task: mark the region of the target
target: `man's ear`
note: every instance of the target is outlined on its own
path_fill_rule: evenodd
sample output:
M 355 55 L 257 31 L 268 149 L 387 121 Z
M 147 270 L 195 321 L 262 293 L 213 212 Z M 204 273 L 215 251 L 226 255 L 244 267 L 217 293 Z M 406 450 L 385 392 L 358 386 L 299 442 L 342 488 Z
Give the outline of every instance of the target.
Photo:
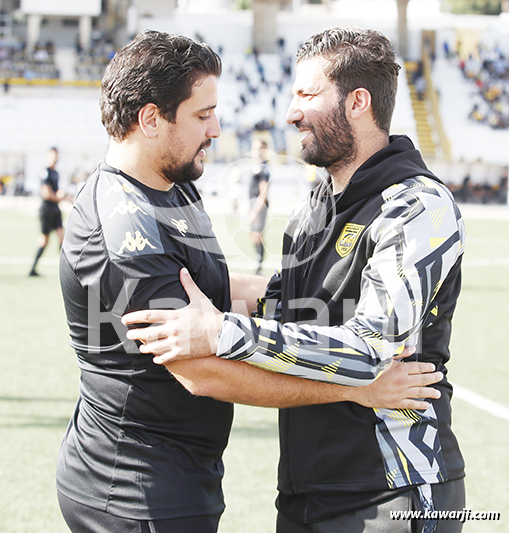
M 142 107 L 138 113 L 138 123 L 140 128 L 144 135 L 148 138 L 152 138 L 157 137 L 159 128 L 159 122 L 161 119 L 159 109 L 154 103 L 149 103 Z
M 371 94 L 367 89 L 360 87 L 351 92 L 348 96 L 350 112 L 352 118 L 360 118 L 366 111 L 371 110 Z

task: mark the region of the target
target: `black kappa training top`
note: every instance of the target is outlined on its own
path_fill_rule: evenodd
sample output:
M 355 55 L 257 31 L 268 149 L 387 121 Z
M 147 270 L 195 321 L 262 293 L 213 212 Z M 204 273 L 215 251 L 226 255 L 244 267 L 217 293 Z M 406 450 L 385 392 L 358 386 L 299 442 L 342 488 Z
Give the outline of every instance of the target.
M 221 512 L 224 507 L 221 486 L 223 472 L 222 453 L 226 446 L 232 419 L 232 404 L 192 396 L 164 368 L 153 363 L 151 356 L 140 354 L 134 343 L 125 339 L 126 328 L 120 322 L 121 316 L 129 311 L 147 308 L 179 308 L 189 303 L 179 279 L 179 270 L 185 266 L 203 292 L 223 311 L 230 308 L 229 280 L 227 268 L 196 189 L 192 184 L 176 185 L 167 192 L 153 190 L 121 172 L 102 163 L 80 192 L 70 215 L 61 256 L 60 276 L 71 340 L 81 372 L 80 395 L 59 454 L 57 477 L 59 491 L 77 502 L 124 517 L 136 519 L 160 519 Z

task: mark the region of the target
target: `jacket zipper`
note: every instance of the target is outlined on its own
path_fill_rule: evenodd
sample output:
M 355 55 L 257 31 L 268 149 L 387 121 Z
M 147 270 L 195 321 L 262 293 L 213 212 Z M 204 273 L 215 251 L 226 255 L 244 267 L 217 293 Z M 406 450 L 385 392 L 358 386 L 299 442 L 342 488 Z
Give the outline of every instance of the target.
M 303 275 L 304 279 L 306 277 L 310 266 L 311 260 L 310 258 L 314 252 L 315 251 L 316 243 L 318 239 L 318 235 L 314 234 L 312 238 L 312 241 L 307 260 Z

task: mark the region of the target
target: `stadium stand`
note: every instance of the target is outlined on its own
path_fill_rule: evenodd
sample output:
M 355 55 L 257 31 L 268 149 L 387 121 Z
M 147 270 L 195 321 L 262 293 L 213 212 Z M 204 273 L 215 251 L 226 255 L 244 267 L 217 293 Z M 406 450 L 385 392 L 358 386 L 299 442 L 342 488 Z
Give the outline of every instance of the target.
M 108 140 L 100 121 L 98 103 L 98 85 L 104 68 L 115 50 L 111 36 L 94 29 L 90 49 L 84 50 L 76 37 L 76 27 L 57 27 L 51 19 L 41 30 L 41 43 L 32 53 L 26 51 L 18 28 L 0 40 L 0 76 L 5 84 L 0 103 L 0 176 L 11 176 L 4 183 L 3 194 L 36 191 L 40 164 L 49 145 L 58 145 L 61 153 L 60 166 L 63 181 L 76 181 L 76 176 L 87 175 L 104 156 Z M 420 27 L 411 31 L 410 40 L 413 59 L 399 62 L 403 65 L 392 133 L 406 133 L 422 151 L 429 165 L 466 201 L 500 202 L 505 190 L 503 177 L 507 175 L 507 157 L 503 148 L 509 141 L 509 129 L 495 128 L 489 120 L 474 121 L 472 110 L 484 93 L 496 106 L 506 96 L 505 89 L 497 89 L 507 76 L 501 50 L 485 45 L 482 60 L 471 59 L 460 64 L 452 44 L 454 32 L 431 19 L 421 24 L 437 25 L 433 55 L 428 58 L 431 71 L 424 81 L 417 74 L 425 58 L 416 53 L 423 38 Z M 247 155 L 253 136 L 264 138 L 277 157 L 273 164 L 295 163 L 300 158 L 300 134 L 285 122 L 286 110 L 291 99 L 293 54 L 300 43 L 294 34 L 309 35 L 331 23 L 325 14 L 316 15 L 317 11 L 304 11 L 299 15 L 283 11 L 277 14 L 281 32 L 276 53 L 257 53 L 248 46 L 251 21 L 247 13 L 213 14 L 184 12 L 176 14 L 171 28 L 162 27 L 169 21 L 153 20 L 149 23 L 158 29 L 181 32 L 205 39 L 221 53 L 224 65 L 218 110 L 223 133 L 208 152 L 207 165 L 229 165 Z M 381 30 L 395 38 L 388 19 L 379 20 Z M 465 178 L 478 189 L 472 194 L 466 194 Z M 204 22 L 212 18 L 209 36 Z

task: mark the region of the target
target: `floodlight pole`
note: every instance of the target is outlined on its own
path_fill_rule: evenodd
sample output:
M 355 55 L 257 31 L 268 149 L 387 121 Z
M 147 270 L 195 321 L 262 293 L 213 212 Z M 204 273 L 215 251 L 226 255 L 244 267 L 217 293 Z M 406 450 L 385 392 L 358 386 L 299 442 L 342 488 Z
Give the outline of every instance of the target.
M 409 0 L 397 0 L 398 16 L 398 55 L 404 59 L 404 60 L 408 59 L 408 36 L 407 13 L 407 9 Z
M 254 0 L 253 7 L 253 48 L 262 53 L 274 53 L 276 50 L 277 26 L 277 12 L 279 8 L 279 0 Z

